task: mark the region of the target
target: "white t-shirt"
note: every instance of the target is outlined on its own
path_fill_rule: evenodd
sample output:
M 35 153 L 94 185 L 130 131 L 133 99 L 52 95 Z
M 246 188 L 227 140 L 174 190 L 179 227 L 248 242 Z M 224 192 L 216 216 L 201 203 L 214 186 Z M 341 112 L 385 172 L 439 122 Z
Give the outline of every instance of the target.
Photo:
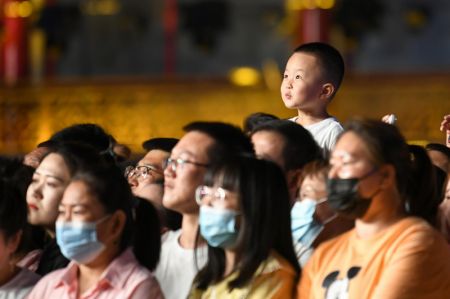
M 174 299 L 187 298 L 192 285 L 193 280 L 197 274 L 198 270 L 204 267 L 207 261 L 207 246 L 203 246 L 197 249 L 197 257 L 198 269 L 195 263 L 194 256 L 195 250 L 182 248 L 179 243 L 179 238 L 181 234 L 181 229 L 176 231 L 170 231 L 163 235 L 162 242 L 161 254 L 159 263 L 154 273 L 158 281 L 166 299 Z
M 21 299 L 26 297 L 31 290 L 41 277 L 37 274 L 32 272 L 27 269 L 22 268 L 10 281 L 0 287 L 0 299 Z
M 329 117 L 319 122 L 309 125 L 302 126 L 310 132 L 315 140 L 319 146 L 327 152 L 330 152 L 334 147 L 336 140 L 339 135 L 343 130 L 343 128 L 339 122 L 333 117 Z M 294 117 L 289 119 L 295 123 L 298 117 Z

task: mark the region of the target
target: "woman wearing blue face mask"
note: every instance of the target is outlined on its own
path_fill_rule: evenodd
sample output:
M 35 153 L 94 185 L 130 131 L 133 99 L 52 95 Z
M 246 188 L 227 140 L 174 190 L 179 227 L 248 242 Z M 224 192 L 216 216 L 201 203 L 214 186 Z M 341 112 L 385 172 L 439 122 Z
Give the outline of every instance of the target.
M 208 242 L 209 249 L 207 265 L 199 272 L 193 284 L 189 298 L 293 298 L 294 286 L 300 271 L 293 248 L 289 222 L 289 195 L 284 177 L 278 166 L 271 162 L 252 158 L 242 157 L 211 169 L 205 174 L 204 185 L 197 188 L 196 198 L 200 208 L 199 223 L 201 236 Z
M 304 269 L 298 292 L 298 298 L 356 298 L 360 299 L 379 298 L 387 299 L 408 298 L 420 298 L 435 299 L 448 298 L 450 291 L 450 251 L 444 239 L 431 225 L 435 224 L 440 192 L 437 193 L 433 167 L 424 149 L 417 146 L 408 146 L 404 139 L 396 127 L 379 121 L 361 120 L 349 122 L 338 139 L 330 159 L 331 168 L 329 172 L 327 185 L 328 203 L 336 212 L 355 221 L 355 228 L 319 246 Z
M 156 280 L 150 272 L 155 268 L 159 258 L 160 244 L 159 223 L 156 211 L 150 203 L 139 199 L 136 206 L 132 209 L 132 204 L 137 201 L 132 197 L 130 187 L 119 169 L 113 166 L 77 173 L 71 181 L 64 193 L 59 209 L 59 214 L 56 224 L 56 239 L 63 255 L 72 262 L 65 268 L 54 272 L 44 277 L 31 293 L 29 298 L 163 298 L 162 293 Z

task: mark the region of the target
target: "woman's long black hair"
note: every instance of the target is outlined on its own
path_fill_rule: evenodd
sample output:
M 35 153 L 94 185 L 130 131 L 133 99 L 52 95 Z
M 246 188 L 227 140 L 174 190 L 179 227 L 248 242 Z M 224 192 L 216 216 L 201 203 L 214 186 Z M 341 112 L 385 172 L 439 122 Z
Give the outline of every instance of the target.
M 289 195 L 285 178 L 280 168 L 272 162 L 249 157 L 239 157 L 228 162 L 212 168 L 207 171 L 204 181 L 205 185 L 212 186 L 218 183 L 223 188 L 238 193 L 240 212 L 240 223 L 236 247 L 237 257 L 233 270 L 238 272 L 237 278 L 229 282 L 229 289 L 245 286 L 251 279 L 262 262 L 266 260 L 272 250 L 279 254 L 290 263 L 299 275 L 300 269 L 293 247 L 290 225 L 290 216 Z M 209 246 L 208 250 L 208 261 L 206 265 L 198 274 L 194 283 L 199 289 L 205 289 L 211 284 L 219 281 L 223 278 L 225 267 L 225 257 L 223 249 Z

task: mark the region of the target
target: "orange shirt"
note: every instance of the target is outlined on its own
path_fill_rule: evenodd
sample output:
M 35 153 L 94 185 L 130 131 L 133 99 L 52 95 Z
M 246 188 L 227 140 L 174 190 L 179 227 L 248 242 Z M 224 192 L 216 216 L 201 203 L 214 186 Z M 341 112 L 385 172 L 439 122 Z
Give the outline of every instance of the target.
M 298 298 L 305 299 L 323 298 L 376 299 L 406 299 L 410 298 L 425 299 L 437 299 L 450 298 L 450 249 L 441 235 L 424 221 L 414 217 L 409 217 L 399 221 L 390 227 L 369 238 L 361 239 L 357 237 L 355 229 L 322 244 L 315 252 L 303 271 L 298 290 Z

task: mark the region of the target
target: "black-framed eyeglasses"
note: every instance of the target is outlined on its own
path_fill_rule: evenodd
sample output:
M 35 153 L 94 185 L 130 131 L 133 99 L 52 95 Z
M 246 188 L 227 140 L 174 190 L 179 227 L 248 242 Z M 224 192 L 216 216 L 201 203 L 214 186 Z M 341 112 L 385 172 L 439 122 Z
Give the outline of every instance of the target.
M 163 172 L 155 167 L 150 165 L 142 165 L 138 166 L 130 166 L 126 167 L 125 172 L 124 171 L 125 178 L 129 179 L 133 177 L 138 178 L 142 177 L 144 179 L 148 177 L 148 176 L 152 174 L 152 172 L 162 175 L 163 175 Z
M 178 167 L 183 168 L 184 164 L 190 164 L 201 167 L 206 167 L 210 166 L 208 164 L 200 163 L 184 159 L 178 158 L 177 159 L 173 158 L 167 158 L 163 164 L 163 169 L 165 169 L 169 166 L 171 170 L 175 172 L 176 171 Z

